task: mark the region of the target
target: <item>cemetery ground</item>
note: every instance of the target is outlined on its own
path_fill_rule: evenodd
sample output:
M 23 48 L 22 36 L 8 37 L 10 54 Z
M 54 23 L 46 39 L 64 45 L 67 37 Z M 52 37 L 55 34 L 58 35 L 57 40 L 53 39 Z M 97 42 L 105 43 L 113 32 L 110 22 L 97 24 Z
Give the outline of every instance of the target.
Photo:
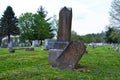
M 51 65 L 48 64 L 48 51 L 43 50 L 43 47 L 35 47 L 35 50 L 33 51 L 26 51 L 22 49 L 23 50 L 16 50 L 15 53 L 9 53 L 7 48 L 0 48 L 0 80 L 120 80 L 120 52 L 114 52 L 111 46 L 101 46 L 94 48 L 90 47 L 87 47 L 88 53 L 85 53 L 82 58 L 79 62 L 75 70 L 61 70 L 57 68 L 52 68 Z

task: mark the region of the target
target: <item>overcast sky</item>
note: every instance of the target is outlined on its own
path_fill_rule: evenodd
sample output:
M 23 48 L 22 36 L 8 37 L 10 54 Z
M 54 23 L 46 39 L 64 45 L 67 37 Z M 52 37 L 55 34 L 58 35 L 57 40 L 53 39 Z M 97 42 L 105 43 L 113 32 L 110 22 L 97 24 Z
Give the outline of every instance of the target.
M 79 35 L 83 35 L 91 33 L 100 33 L 100 32 L 105 30 L 106 25 L 110 24 L 109 23 L 109 15 L 110 7 L 112 0 L 0 0 L 0 18 L 2 14 L 3 15 L 4 10 L 6 10 L 6 8 L 8 5 L 12 7 L 14 12 L 15 12 L 15 14 L 18 18 L 22 13 L 29 12 L 36 13 L 38 9 L 41 5 L 46 8 L 45 9 L 47 12 L 48 10 L 48 17 L 52 17 L 53 15 L 57 15 L 58 17 L 60 9 L 65 6 L 67 7 L 71 7 L 73 12 L 72 26 L 72 30 L 76 31 Z

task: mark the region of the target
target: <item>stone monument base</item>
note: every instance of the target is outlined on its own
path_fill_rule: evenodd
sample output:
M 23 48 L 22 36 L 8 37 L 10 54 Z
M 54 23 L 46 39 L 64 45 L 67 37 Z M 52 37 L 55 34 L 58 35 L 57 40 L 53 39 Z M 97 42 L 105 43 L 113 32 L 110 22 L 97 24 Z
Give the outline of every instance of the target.
M 62 49 L 50 49 L 49 51 L 49 55 L 48 59 L 49 65 L 50 63 L 53 67 L 53 63 L 54 65 L 56 63 L 56 59 L 60 56 L 63 51 Z
M 67 69 L 71 70 L 75 68 L 76 65 L 82 57 L 82 56 L 85 52 L 86 50 L 86 46 L 85 48 L 84 44 L 79 41 L 71 41 L 67 46 L 66 48 L 61 50 L 62 49 L 53 49 L 49 50 L 49 56 L 48 60 L 50 64 L 52 64 L 53 67 L 57 67 L 61 69 Z

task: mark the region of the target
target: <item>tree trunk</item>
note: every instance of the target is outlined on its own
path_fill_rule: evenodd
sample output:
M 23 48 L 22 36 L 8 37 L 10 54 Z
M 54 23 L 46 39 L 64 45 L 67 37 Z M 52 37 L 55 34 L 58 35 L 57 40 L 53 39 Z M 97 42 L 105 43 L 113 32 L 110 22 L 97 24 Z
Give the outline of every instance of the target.
M 31 45 L 32 47 L 32 41 L 30 41 Z
M 8 43 L 10 43 L 10 34 L 8 34 Z
M 42 40 L 40 40 L 40 45 L 42 45 Z
M 0 47 L 1 45 L 2 39 L 0 37 Z

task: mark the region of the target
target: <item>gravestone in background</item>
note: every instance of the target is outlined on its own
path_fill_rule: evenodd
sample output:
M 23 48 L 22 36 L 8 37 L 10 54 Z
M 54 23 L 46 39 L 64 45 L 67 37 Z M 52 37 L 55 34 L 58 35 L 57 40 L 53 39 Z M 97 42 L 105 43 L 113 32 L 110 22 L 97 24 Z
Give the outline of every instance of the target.
M 36 47 L 39 46 L 38 40 L 33 40 L 32 43 L 32 47 Z
M 10 53 L 14 53 L 15 51 L 15 49 L 11 48 L 8 49 Z
M 15 46 L 14 42 L 10 41 L 10 43 L 8 43 L 8 49 L 10 53 L 14 53 L 16 51 L 12 48 Z
M 19 43 L 20 48 L 21 47 L 25 47 L 25 43 Z
M 2 43 L 1 46 L 1 48 L 7 48 L 8 46 L 8 44 Z
M 55 41 L 56 40 L 49 39 L 45 39 L 44 48 L 46 50 L 53 49 Z
M 24 49 L 27 51 L 34 51 L 34 47 L 28 47 Z
M 119 47 L 114 47 L 114 51 L 116 52 L 119 52 Z
M 9 42 L 11 43 L 8 43 L 8 48 L 13 48 L 14 44 L 13 46 L 13 42 Z
M 61 69 L 67 69 L 71 70 L 75 68 L 76 65 L 81 58 L 85 51 L 86 51 L 86 46 L 85 48 L 84 44 L 79 41 L 72 41 L 70 40 L 71 36 L 71 31 L 72 15 L 72 9 L 70 8 L 65 7 L 61 9 L 59 15 L 59 22 L 58 33 L 57 40 L 54 45 L 54 49 L 50 49 L 49 52 L 48 61 L 53 67 L 57 67 Z

